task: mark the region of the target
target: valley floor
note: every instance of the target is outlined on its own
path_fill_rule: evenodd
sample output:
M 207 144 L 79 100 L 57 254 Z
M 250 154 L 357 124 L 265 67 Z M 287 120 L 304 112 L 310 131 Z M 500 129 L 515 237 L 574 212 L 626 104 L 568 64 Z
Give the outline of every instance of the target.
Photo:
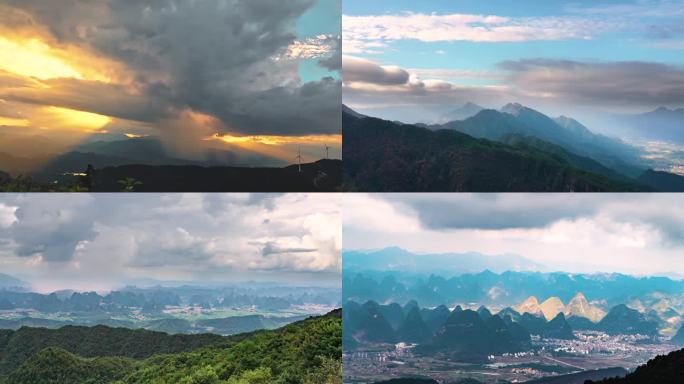
M 588 331 L 576 331 L 577 340 L 546 339 L 533 341 L 533 349 L 527 352 L 489 357 L 489 362 L 485 364 L 471 364 L 448 360 L 437 355 L 428 357 L 415 355 L 411 352 L 414 345 L 400 344 L 380 344 L 368 345 L 353 352 L 347 352 L 343 355 L 344 369 L 344 382 L 352 384 L 370 383 L 402 377 L 428 377 L 441 382 L 456 382 L 461 379 L 472 378 L 484 383 L 521 382 L 574 373 L 615 368 L 633 369 L 657 355 L 662 355 L 681 348 L 664 342 L 654 343 L 632 335 L 623 335 L 609 336 L 602 332 Z M 615 376 L 616 370 L 606 370 L 611 376 Z

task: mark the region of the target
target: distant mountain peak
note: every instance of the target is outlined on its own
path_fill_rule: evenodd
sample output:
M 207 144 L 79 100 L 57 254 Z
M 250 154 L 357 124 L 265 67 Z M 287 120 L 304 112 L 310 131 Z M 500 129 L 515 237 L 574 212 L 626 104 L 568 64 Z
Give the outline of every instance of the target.
M 564 312 L 567 317 L 571 316 L 587 318 L 593 322 L 597 322 L 601 320 L 605 315 L 605 311 L 599 308 L 592 306 L 588 301 L 582 292 L 577 292 L 574 297 L 570 300 L 565 308 Z
M 477 310 L 477 312 L 483 320 L 486 320 L 492 317 L 493 316 L 490 310 L 483 305 L 481 305 Z
M 684 108 L 670 108 L 663 106 L 661 106 L 649 112 L 644 113 L 644 115 L 654 115 L 665 116 L 670 117 L 681 118 L 681 114 L 684 113 Z
M 0 273 L 0 289 L 21 288 L 25 288 L 29 287 L 29 283 L 6 274 Z
M 507 104 L 499 111 L 508 114 L 520 119 L 527 125 L 544 125 L 548 129 L 557 128 L 558 125 L 554 119 L 539 111 L 530 107 L 526 106 L 516 102 Z M 579 124 L 576 120 L 570 119 L 573 123 Z
M 577 298 L 578 299 L 582 299 L 586 300 L 586 299 L 585 295 L 581 292 L 577 292 L 573 297 L 573 299 Z
M 574 125 L 579 124 L 581 125 L 576 119 L 563 115 L 553 119 L 554 121 L 563 127 L 568 128 L 568 127 Z
M 542 311 L 546 319 L 549 320 L 553 319 L 560 313 L 564 312 L 565 306 L 561 299 L 558 297 L 554 296 L 550 297 L 542 303 L 540 305 Z
M 553 119 L 554 122 L 563 128 L 570 131 L 581 135 L 588 136 L 592 135 L 591 131 L 585 126 L 575 119 L 567 116 L 562 115 Z
M 403 256 L 409 256 L 413 254 L 407 250 L 397 246 L 391 246 L 389 247 L 383 248 L 371 253 L 378 255 L 376 254 L 392 255 L 396 257 Z
M 678 108 L 661 106 L 645 112 L 634 114 L 616 115 L 615 122 L 630 129 L 631 134 L 639 138 L 650 140 L 673 142 L 679 144 L 684 143 L 684 130 L 682 130 L 682 123 L 684 120 L 684 108 Z
M 471 102 L 467 102 L 460 107 L 459 107 L 443 115 L 440 120 L 443 122 L 448 122 L 458 120 L 464 120 L 473 116 L 474 116 L 486 108 Z
M 528 109 L 528 108 L 524 106 L 519 103 L 515 102 L 516 103 L 509 103 L 502 107 L 500 111 L 506 113 L 516 116 L 523 110 Z
M 543 314 L 542 310 L 536 297 L 534 296 L 529 296 L 525 301 L 519 305 L 513 307 L 514 310 L 520 314 L 527 313 L 538 316 Z
M 554 316 L 546 325 L 542 336 L 546 338 L 569 339 L 575 339 L 575 337 L 569 324 L 568 324 L 564 314 L 560 312 Z
M 383 247 L 382 251 L 395 251 L 408 252 L 408 251 L 398 246 L 389 246 L 384 248 Z
M 658 334 L 658 327 L 657 323 L 635 309 L 633 309 L 624 304 L 618 304 L 612 308 L 601 320 L 599 324 L 602 330 L 609 334 L 638 334 L 654 336 Z

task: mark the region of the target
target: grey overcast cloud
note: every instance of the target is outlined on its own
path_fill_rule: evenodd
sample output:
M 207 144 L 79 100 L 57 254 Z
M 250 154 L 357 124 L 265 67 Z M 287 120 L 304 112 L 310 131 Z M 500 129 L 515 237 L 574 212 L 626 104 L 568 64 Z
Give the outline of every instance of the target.
M 29 281 L 39 292 L 61 289 L 108 290 L 125 284 L 147 281 L 201 282 L 218 284 L 245 281 L 264 281 L 340 285 L 341 239 L 340 195 L 294 194 L 146 194 L 126 195 L 104 194 L 6 194 L 0 197 L 0 272 Z
M 613 194 L 609 195 L 587 194 L 357 194 L 345 196 L 343 205 L 344 249 L 377 249 L 392 246 L 398 246 L 417 253 L 476 252 L 504 257 L 511 254 L 519 255 L 543 266 L 543 271 L 564 271 L 580 273 L 617 272 L 636 274 L 659 274 L 682 278 L 678 271 L 684 271 L 684 261 L 681 257 L 684 246 L 684 197 L 676 194 Z

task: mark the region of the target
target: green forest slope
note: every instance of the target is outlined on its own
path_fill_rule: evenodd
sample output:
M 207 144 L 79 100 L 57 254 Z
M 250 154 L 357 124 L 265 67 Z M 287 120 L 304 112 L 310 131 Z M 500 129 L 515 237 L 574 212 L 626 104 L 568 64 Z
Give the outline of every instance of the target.
M 123 384 L 127 383 L 152 384 L 268 384 L 272 383 L 333 384 L 341 383 L 341 314 L 339 310 L 324 316 L 310 318 L 273 331 L 259 331 L 248 334 L 213 339 L 206 335 L 184 336 L 191 338 L 198 336 L 197 340 L 179 343 L 182 347 L 176 347 L 170 336 L 156 332 L 141 335 L 149 338 L 146 344 L 128 338 L 121 330 L 104 327 L 96 327 L 103 334 L 102 345 L 96 346 L 83 342 L 83 348 L 78 347 L 78 338 L 71 342 L 65 339 L 74 336 L 61 330 L 39 330 L 56 333 L 49 338 L 55 342 L 26 342 L 26 349 L 8 348 L 13 337 L 6 332 L 0 334 L 0 364 L 4 364 L 7 371 L 0 378 L 0 384 Z M 124 345 L 113 333 L 130 342 L 129 346 Z M 186 348 L 185 351 L 169 353 L 174 348 Z M 157 347 L 160 354 L 150 351 Z M 18 368 L 11 367 L 20 361 Z M 44 347 L 33 353 L 38 346 Z
M 351 191 L 382 192 L 391 191 L 454 191 L 471 192 L 532 191 L 542 192 L 561 191 L 570 192 L 643 191 L 650 188 L 622 178 L 611 178 L 609 170 L 590 159 L 570 154 L 556 146 L 542 144 L 520 139 L 511 141 L 511 145 L 477 138 L 452 130 L 431 130 L 416 126 L 399 124 L 369 117 L 360 119 L 344 113 L 343 124 L 344 190 Z

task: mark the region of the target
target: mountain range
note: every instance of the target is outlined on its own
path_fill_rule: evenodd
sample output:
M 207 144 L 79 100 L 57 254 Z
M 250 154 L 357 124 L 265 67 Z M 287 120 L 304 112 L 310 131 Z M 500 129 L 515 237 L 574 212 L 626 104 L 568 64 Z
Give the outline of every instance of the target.
M 442 305 L 435 308 L 420 308 L 417 302 L 412 301 L 402 306 L 396 303 L 382 304 L 372 301 L 361 304 L 350 300 L 343 307 L 343 331 L 347 340 L 344 349 L 353 350 L 363 343 L 393 343 L 402 342 L 418 344 L 416 352 L 422 354 L 442 353 L 459 360 L 468 361 L 478 361 L 489 355 L 525 351 L 531 348 L 531 335 L 537 335 L 545 339 L 575 339 L 574 329 L 563 312 L 559 312 L 552 318 L 547 320 L 543 315 L 535 315 L 528 312 L 520 313 L 509 307 L 495 314 L 484 306 L 474 310 L 456 306 L 452 311 Z M 614 306 L 598 323 L 590 322 L 590 328 L 579 327 L 578 330 L 601 331 L 611 335 L 643 335 L 653 337 L 658 336 L 657 323 L 635 310 L 622 304 Z
M 452 311 L 439 307 L 434 309 L 420 308 L 417 303 L 411 302 L 402 307 L 397 304 L 382 305 L 372 301 L 360 304 L 349 300 L 343 308 L 343 333 L 354 342 L 345 344 L 345 349 L 355 349 L 358 343 L 369 342 L 391 343 L 400 342 L 416 343 L 420 346 L 416 351 L 423 354 L 442 353 L 447 354 L 451 357 L 469 361 L 474 360 L 481 360 L 488 355 L 521 351 L 530 346 L 530 335 L 516 323 L 507 322 L 497 315 L 493 315 L 484 307 L 478 311 L 464 310 L 458 307 Z M 399 312 L 392 309 L 397 307 L 403 310 Z
M 503 272 L 507 270 L 527 270 L 531 271 L 540 269 L 541 265 L 521 256 L 509 254 L 503 255 L 489 255 L 476 252 L 460 253 L 413 253 L 398 247 L 388 247 L 383 249 L 362 251 L 358 250 L 343 250 L 343 262 L 345 270 L 350 271 L 379 270 L 384 269 L 388 271 L 412 271 L 418 273 L 429 273 L 433 265 L 440 265 L 444 268 L 452 271 L 469 272 L 473 273 L 488 270 L 499 272 Z
M 517 103 L 511 103 L 506 105 L 499 111 L 487 109 L 481 111 L 469 118 L 462 121 L 456 121 L 437 126 L 432 126 L 431 129 L 453 129 L 467 134 L 474 137 L 504 142 L 509 135 L 519 135 L 525 137 L 533 137 L 549 143 L 555 144 L 577 155 L 590 158 L 618 172 L 634 176 L 640 175 L 638 152 L 632 147 L 617 140 L 593 133 L 583 125 L 574 119 L 564 116 L 554 119 L 532 109 Z
M 133 287 L 126 287 L 103 294 L 95 292 L 77 292 L 69 290 L 58 291 L 47 294 L 27 291 L 25 289 L 15 290 L 5 289 L 0 291 L 0 304 L 4 310 L 24 310 L 28 309 L 46 313 L 79 312 L 116 313 L 133 309 L 139 309 L 149 313 L 158 313 L 167 306 L 179 306 L 200 307 L 205 309 L 238 307 L 249 307 L 263 311 L 275 311 L 288 309 L 294 305 L 316 304 L 330 306 L 339 304 L 339 289 L 322 287 L 295 287 L 281 286 L 271 287 L 246 284 L 242 286 L 208 287 L 186 285 L 175 287 L 156 286 L 143 288 Z
M 130 138 L 121 140 L 88 142 L 80 145 L 66 153 L 42 158 L 25 158 L 0 152 L 0 169 L 11 176 L 7 181 L 0 180 L 0 184 L 11 184 L 18 175 L 29 176 L 33 182 L 49 186 L 69 186 L 75 184 L 90 192 L 119 192 L 123 188 L 121 180 L 135 180 L 135 192 L 224 192 L 228 191 L 273 192 L 336 191 L 341 190 L 342 164 L 340 160 L 322 160 L 301 165 L 301 173 L 298 165 L 284 166 L 282 161 L 241 152 L 239 158 L 234 151 L 209 149 L 204 152 L 201 160 L 190 160 L 170 155 L 158 138 Z M 84 176 L 91 167 L 95 174 Z M 21 190 L 23 186 L 19 185 L 13 188 Z
M 127 287 L 104 294 L 64 290 L 47 294 L 31 292 L 24 288 L 0 289 L 0 329 L 20 330 L 24 327 L 36 327 L 56 329 L 68 326 L 92 326 L 101 325 L 131 329 L 143 329 L 174 334 L 191 334 L 212 333 L 218 335 L 229 335 L 263 329 L 275 329 L 306 318 L 309 314 L 323 311 L 340 303 L 340 292 L 339 288 L 315 287 L 297 287 L 266 284 L 245 284 L 240 285 L 208 287 L 186 285 L 174 287 L 153 286 L 144 288 Z
M 425 126 L 403 124 L 364 116 L 345 107 L 343 111 L 344 190 L 373 192 L 392 191 L 466 191 L 477 192 L 534 191 L 648 191 L 652 190 L 677 191 L 679 183 L 672 181 L 650 185 L 652 178 L 648 177 L 638 180 L 648 170 L 640 160 L 638 150 L 617 140 L 593 133 L 576 120 L 566 117 L 554 119 L 519 104 L 510 104 L 498 111 L 485 109 L 468 118 L 439 125 Z
M 231 335 L 263 329 L 276 329 L 288 324 L 304 319 L 307 315 L 287 316 L 275 316 L 253 315 L 233 316 L 209 319 L 188 320 L 179 318 L 168 317 L 159 319 L 141 321 L 107 318 L 102 313 L 100 318 L 96 316 L 90 319 L 62 320 L 47 319 L 31 317 L 23 317 L 12 319 L 0 319 L 0 330 L 18 330 L 28 327 L 38 327 L 46 329 L 58 329 L 71 326 L 107 326 L 131 329 L 141 329 L 172 334 L 195 334 L 210 333 L 218 335 Z
M 420 255 L 391 247 L 388 251 L 343 251 L 343 300 L 390 302 L 405 302 L 415 300 L 427 306 L 437 306 L 441 304 L 451 306 L 461 303 L 476 302 L 491 306 L 512 306 L 522 304 L 528 297 L 543 298 L 557 297 L 561 303 L 567 303 L 575 313 L 583 307 L 591 313 L 587 316 L 596 320 L 601 313 L 593 313 L 597 304 L 587 307 L 582 297 L 576 297 L 578 292 L 592 300 L 601 300 L 600 306 L 603 310 L 621 303 L 628 303 L 643 312 L 655 311 L 664 318 L 678 317 L 684 314 L 684 281 L 657 276 L 639 277 L 614 273 L 579 274 L 562 272 L 544 272 L 509 270 L 493 272 L 484 268 L 477 272 L 471 272 L 465 260 L 465 270 L 436 256 L 421 264 Z M 382 264 L 395 260 L 394 255 L 405 254 L 407 261 L 394 264 Z M 441 275 L 441 270 L 451 270 L 452 275 Z
M 585 318 L 593 322 L 598 322 L 606 315 L 605 311 L 598 307 L 592 306 L 580 291 L 572 297 L 566 306 L 560 298 L 554 296 L 547 299 L 539 305 L 536 297 L 531 296 L 519 305 L 513 306 L 514 310 L 520 313 L 529 313 L 537 316 L 542 315 L 548 320 L 552 319 L 561 313 L 568 317 L 580 317 Z
M 538 334 L 544 336 L 546 331 L 545 324 L 553 322 L 567 324 L 568 329 L 583 330 L 593 330 L 602 331 L 610 335 L 627 334 L 638 334 L 656 337 L 659 333 L 658 328 L 658 321 L 647 314 L 642 313 L 624 304 L 617 304 L 606 313 L 600 309 L 594 308 L 597 312 L 603 313 L 600 319 L 588 318 L 593 312 L 569 313 L 563 311 L 557 312 L 552 319 L 539 308 L 538 312 L 519 311 L 509 307 L 499 312 L 499 316 L 508 316 L 522 324 L 533 334 Z M 569 335 L 570 333 L 558 326 L 561 334 Z M 566 311 L 575 307 L 565 307 Z M 526 305 L 523 310 L 532 308 Z M 529 299 L 524 304 L 530 304 Z M 558 320 L 561 317 L 564 321 Z
M 277 167 L 283 166 L 281 161 L 254 156 L 250 157 L 241 153 L 240 162 L 234 152 L 215 149 L 209 149 L 204 152 L 201 160 L 192 160 L 174 156 L 166 150 L 163 143 L 157 137 L 144 137 L 140 138 L 124 138 L 107 141 L 93 141 L 80 144 L 69 151 L 61 154 L 47 154 L 42 157 L 31 158 L 18 156 L 8 153 L 0 153 L 0 168 L 14 176 L 21 174 L 30 175 L 38 181 L 50 181 L 65 173 L 83 172 L 89 163 L 97 168 L 135 164 L 158 165 L 190 165 L 210 167 L 215 166 L 244 166 L 249 163 L 260 166 Z
M 528 333 L 521 339 L 514 338 L 509 325 L 498 316 L 494 315 L 484 317 L 479 313 L 470 309 L 452 312 L 444 324 L 434 336 L 429 344 L 418 345 L 416 352 L 420 354 L 431 354 L 435 353 L 446 354 L 449 358 L 461 361 L 475 361 L 480 360 L 489 355 L 523 351 L 530 342 L 530 337 Z
M 684 144 L 684 108 L 672 109 L 664 107 L 660 107 L 652 111 L 639 114 L 623 115 L 617 115 L 613 117 L 613 121 L 622 126 L 628 127 L 633 136 L 650 140 L 674 142 L 680 144 Z

